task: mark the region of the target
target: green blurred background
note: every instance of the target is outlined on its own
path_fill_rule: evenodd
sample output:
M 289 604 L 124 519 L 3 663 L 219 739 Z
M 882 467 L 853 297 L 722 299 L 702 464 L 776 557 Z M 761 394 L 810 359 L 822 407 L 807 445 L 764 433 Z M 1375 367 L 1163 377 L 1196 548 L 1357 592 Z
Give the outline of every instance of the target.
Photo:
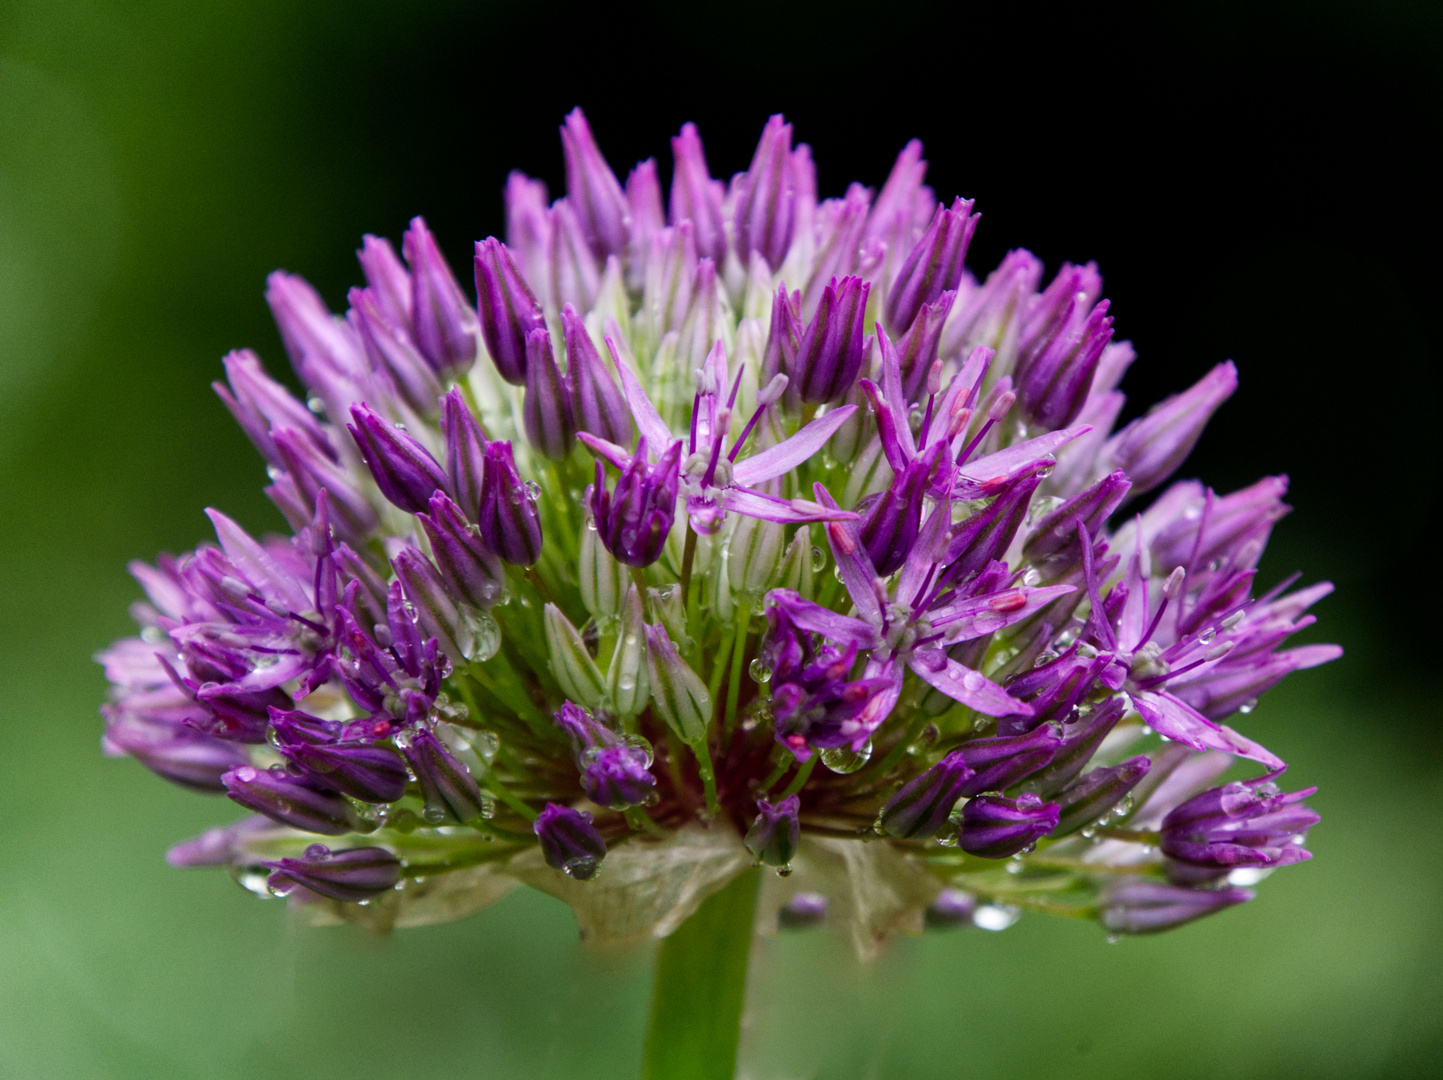
M 1107 945 L 1097 927 L 1030 916 L 1004 934 L 961 932 L 900 941 L 865 968 L 825 931 L 762 942 L 756 952 L 743 1066 L 754 1077 L 1376 1077 L 1436 1075 L 1443 1049 L 1443 874 L 1436 688 L 1437 549 L 1423 523 L 1436 499 L 1439 461 L 1437 153 L 1443 148 L 1443 19 L 1436 4 L 1211 5 L 1140 18 L 1090 7 L 1062 15 L 975 5 L 832 4 L 820 9 L 456 3 L 0 0 L 0 499 L 5 547 L 0 594 L 0 1077 L 630 1077 L 640 1056 L 649 955 L 584 951 L 561 904 L 522 890 L 469 921 L 374 939 L 352 930 L 305 931 L 216 873 L 169 871 L 166 846 L 234 815 L 229 804 L 185 793 L 97 750 L 104 682 L 90 655 L 128 629 L 126 560 L 189 548 L 208 534 L 201 507 L 218 505 L 257 531 L 281 525 L 261 494 L 262 465 L 208 389 L 226 349 L 252 344 L 280 371 L 285 361 L 261 298 L 264 274 L 278 265 L 307 275 L 337 307 L 358 275 L 350 256 L 366 230 L 398 236 L 410 214 L 425 213 L 464 278 L 470 241 L 501 229 L 500 187 L 511 166 L 562 184 L 556 123 L 582 103 L 617 169 L 654 153 L 669 174 L 668 135 L 697 119 L 716 174 L 742 169 L 767 113 L 784 109 L 816 153 L 824 196 L 855 178 L 877 185 L 906 137 L 924 138 L 939 194 L 976 196 L 985 217 L 970 263 L 985 270 L 1010 246 L 1027 245 L 1048 260 L 1099 258 L 1119 325 L 1143 357 L 1125 386 L 1139 408 L 1231 355 L 1244 384 L 1187 468 L 1227 490 L 1267 470 L 1292 472 L 1294 505 L 1263 565 L 1269 583 L 1293 569 L 1340 584 L 1311 640 L 1341 640 L 1349 656 L 1276 690 L 1248 720 L 1248 730 L 1290 760 L 1295 784 L 1319 784 L 1313 862 L 1268 880 L 1255 903 L 1171 935 Z

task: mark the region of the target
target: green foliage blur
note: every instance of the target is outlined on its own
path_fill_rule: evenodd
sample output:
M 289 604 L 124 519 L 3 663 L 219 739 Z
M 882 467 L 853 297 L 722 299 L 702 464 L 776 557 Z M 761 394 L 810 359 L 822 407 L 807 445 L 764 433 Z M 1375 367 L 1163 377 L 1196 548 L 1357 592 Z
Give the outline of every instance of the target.
M 983 5 L 883 9 L 846 3 L 799 15 L 744 2 L 708 17 L 659 3 L 626 15 L 547 3 L 0 0 L 0 965 L 0 1075 L 7 1078 L 306 1077 L 631 1077 L 640 1058 L 650 953 L 586 950 L 559 902 L 521 890 L 469 921 L 374 939 L 352 929 L 307 930 L 214 872 L 169 870 L 165 847 L 240 814 L 98 753 L 104 681 L 90 655 L 129 630 L 127 560 L 191 548 L 208 534 L 201 508 L 218 505 L 256 531 L 282 525 L 261 494 L 263 466 L 208 388 L 226 349 L 254 345 L 277 373 L 287 365 L 262 300 L 263 276 L 278 265 L 307 275 L 339 309 L 363 231 L 398 236 L 411 213 L 425 214 L 466 281 L 470 241 L 502 229 L 500 186 L 513 165 L 562 186 L 555 123 L 580 102 L 619 169 L 655 153 L 669 172 L 668 137 L 685 118 L 699 121 L 718 175 L 742 169 L 766 114 L 783 108 L 816 152 L 826 196 L 854 177 L 876 185 L 906 137 L 925 138 L 939 195 L 974 194 L 986 216 L 971 263 L 984 269 L 1009 246 L 1030 245 L 1049 260 L 1100 258 L 1120 331 L 1139 345 L 1134 408 L 1184 385 L 1219 358 L 1237 356 L 1244 387 L 1187 469 L 1232 488 L 1267 470 L 1291 470 L 1295 504 L 1263 566 L 1268 585 L 1295 568 L 1340 582 L 1311 640 L 1341 640 L 1350 655 L 1326 670 L 1301 674 L 1266 699 L 1244 727 L 1292 763 L 1292 786 L 1319 784 L 1313 861 L 1267 880 L 1254 903 L 1167 936 L 1108 944 L 1097 927 L 1030 916 L 1006 933 L 956 932 L 896 941 L 879 963 L 859 966 L 840 937 L 816 931 L 757 944 L 742 1065 L 755 1078 L 1397 1077 L 1430 1074 L 1443 1052 L 1443 784 L 1432 650 L 1440 608 L 1426 516 L 1437 495 L 1437 217 L 1424 160 L 1440 143 L 1440 18 L 1430 5 L 1228 6 L 1136 23 L 1098 11 L 1008 21 Z

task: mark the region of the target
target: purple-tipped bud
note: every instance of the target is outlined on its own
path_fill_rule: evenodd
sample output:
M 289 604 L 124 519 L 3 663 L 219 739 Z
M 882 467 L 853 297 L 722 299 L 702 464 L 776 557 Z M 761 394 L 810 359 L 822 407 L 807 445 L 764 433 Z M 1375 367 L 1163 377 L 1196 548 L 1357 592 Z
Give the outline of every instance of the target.
M 945 554 L 946 568 L 942 575 L 948 582 L 961 583 L 982 570 L 1006 551 L 1026 516 L 1032 495 L 1042 481 L 1037 475 L 1023 477 L 1012 483 L 984 510 L 954 527 Z
M 637 163 L 628 176 L 625 189 L 630 216 L 628 266 L 628 282 L 633 290 L 639 291 L 644 284 L 645 266 L 653 237 L 666 227 L 656 163 L 653 158 Z
M 446 447 L 447 469 L 457 501 L 469 519 L 477 521 L 480 506 L 488 441 L 479 423 L 467 405 L 459 388 L 452 388 L 441 400 L 441 427 Z
M 1188 390 L 1167 399 L 1109 439 L 1102 450 L 1102 459 L 1111 467 L 1121 469 L 1132 481 L 1134 494 L 1149 490 L 1170 476 L 1188 456 L 1206 424 L 1218 407 L 1232 395 L 1237 386 L 1237 373 L 1232 361 L 1218 365 Z
M 911 326 L 923 306 L 936 302 L 944 292 L 956 290 L 963 276 L 965 254 L 980 216 L 971 214 L 973 201 L 957 199 L 950 208 L 938 207 L 926 232 L 906 258 L 888 292 L 885 307 L 885 324 L 892 335 L 901 335 Z
M 778 375 L 796 371 L 796 358 L 804 328 L 800 313 L 801 293 L 788 293 L 786 286 L 782 283 L 774 297 L 771 311 L 770 328 L 763 358 L 761 377 L 766 380 L 774 379 Z M 789 375 L 792 384 L 796 381 Z
M 1056 836 L 1065 836 L 1098 820 L 1115 808 L 1151 769 L 1151 760 L 1145 755 L 1132 758 L 1114 767 L 1094 769 L 1075 782 L 1058 797 L 1060 808 L 1059 822 L 1055 831 Z
M 627 402 L 592 341 L 580 316 L 571 305 L 565 305 L 561 316 L 567 355 L 568 371 L 567 379 L 571 390 L 571 411 L 577 429 L 622 446 L 630 445 L 633 433 L 633 422 Z
M 568 379 L 562 376 L 555 359 L 549 334 L 544 328 L 531 331 L 527 337 L 526 387 L 523 408 L 523 423 L 530 443 L 539 453 L 554 460 L 562 460 L 569 454 L 574 443 L 576 428 L 572 413 L 572 394 Z
M 410 735 L 403 752 L 422 791 L 425 803 L 422 816 L 432 824 L 448 820 L 470 823 L 489 816 L 490 808 L 482 796 L 475 780 L 462 762 L 456 759 L 432 731 L 423 728 Z
M 505 571 L 497 554 L 485 540 L 480 527 L 469 523 L 458 505 L 442 492 L 435 492 L 430 501 L 430 515 L 417 515 L 430 542 L 435 563 L 448 592 L 477 608 L 488 609 L 496 603 L 505 587 Z
M 606 548 L 618 562 L 640 568 L 649 566 L 660 557 L 675 516 L 675 504 L 679 481 L 678 466 L 682 443 L 672 443 L 654 466 L 646 463 L 647 443 L 642 439 L 635 454 L 619 477 L 614 492 L 607 492 L 603 466 L 597 462 L 597 479 L 592 489 L 591 506 L 598 535 Z
M 323 790 L 316 783 L 297 776 L 278 766 L 266 770 L 245 765 L 227 772 L 221 779 L 230 798 L 244 807 L 293 828 L 325 835 L 339 835 L 357 830 L 361 823 L 350 803 L 335 790 Z
M 1101 534 L 1104 524 L 1130 491 L 1132 484 L 1121 470 L 1115 470 L 1088 488 L 1071 498 L 1035 523 L 1023 549 L 1024 557 L 1038 567 L 1047 579 L 1054 579 L 1081 564 L 1082 554 L 1077 535 L 1077 523 L 1080 518 L 1090 538 Z
M 475 272 L 480 329 L 489 354 L 502 378 L 515 385 L 524 385 L 526 368 L 526 337 L 531 331 L 546 326 L 542 307 L 518 268 L 509 249 L 493 237 L 476 243 Z
M 581 109 L 576 107 L 566 118 L 560 130 L 565 161 L 568 200 L 578 216 L 583 236 L 598 259 L 604 261 L 609 254 L 622 255 L 626 252 L 628 205 L 618 180 L 602 155 Z
M 748 171 L 739 178 L 734 219 L 734 231 L 738 258 L 746 265 L 753 251 L 759 251 L 774 272 L 780 267 L 790 249 L 796 222 L 797 187 L 791 145 L 792 129 L 779 113 L 770 118 L 762 135 Z
M 800 799 L 794 794 L 779 801 L 775 806 L 765 800 L 757 799 L 758 815 L 744 838 L 745 845 L 761 863 L 778 867 L 787 867 L 794 856 L 800 841 L 800 828 L 799 819 Z
M 369 289 L 353 289 L 347 294 L 351 309 L 347 316 L 355 328 L 373 367 L 388 376 L 407 404 L 418 411 L 430 412 L 441 390 L 438 376 L 429 363 L 409 341 L 407 330 L 387 321 L 380 311 L 377 301 Z
M 821 925 L 825 920 L 828 907 L 828 898 L 820 893 L 812 892 L 798 892 L 778 910 L 777 916 L 779 929 L 803 929 Z
M 674 171 L 670 199 L 670 221 L 674 225 L 686 220 L 693 224 L 697 255 L 712 259 L 717 266 L 724 265 L 727 249 L 727 242 L 722 213 L 722 185 L 710 177 L 701 139 L 694 124 L 688 123 L 683 125 L 679 135 L 671 140 L 674 158 Z
M 1097 304 L 1080 328 L 1074 331 L 1060 333 L 1024 362 L 1021 356 L 1013 376 L 1020 410 L 1028 421 L 1041 427 L 1054 430 L 1066 427 L 1076 419 L 1087 400 L 1100 358 L 1113 337 L 1112 318 L 1106 314 L 1110 303 L 1105 300 Z
M 401 863 L 391 852 L 375 847 L 349 849 L 335 852 L 320 844 L 308 846 L 303 859 L 286 859 L 262 864 L 273 871 L 266 882 L 272 892 L 283 895 L 298 887 L 341 902 L 358 902 L 373 898 L 394 888 L 401 880 Z
M 908 401 L 918 400 L 924 385 L 938 358 L 942 331 L 956 297 L 956 291 L 946 291 L 935 302 L 923 305 L 910 326 L 896 344 L 904 398 Z
M 995 859 L 1006 858 L 1028 848 L 1058 825 L 1059 804 L 1043 802 L 1038 796 L 1024 793 L 1014 800 L 992 795 L 983 795 L 971 799 L 963 809 L 958 843 L 961 849 L 976 856 Z
M 309 518 L 320 494 L 324 491 L 333 510 L 339 533 L 361 542 L 378 527 L 379 521 L 375 509 L 368 498 L 356 486 L 348 471 L 319 449 L 313 441 L 292 428 L 282 427 L 272 431 L 275 448 L 287 478 L 304 501 L 300 508 Z
M 413 285 L 412 323 L 414 340 L 419 350 L 435 371 L 444 376 L 456 376 L 467 370 L 475 360 L 477 318 L 421 217 L 415 217 L 403 239 L 403 253 L 411 269 Z
M 489 443 L 485 451 L 486 465 L 480 498 L 478 519 L 482 540 L 505 561 L 513 565 L 530 566 L 539 558 L 542 548 L 542 532 L 535 496 L 522 479 L 516 467 L 512 445 L 508 440 Z
M 1201 793 L 1170 811 L 1162 823 L 1161 851 L 1172 860 L 1194 867 L 1212 869 L 1220 872 L 1240 867 L 1278 867 L 1306 860 L 1312 857 L 1302 846 L 1307 830 L 1319 821 L 1319 816 L 1301 802 L 1317 788 L 1284 794 L 1269 782 L 1249 781 L 1231 783 Z
M 434 491 L 448 491 L 449 482 L 444 471 L 426 448 L 402 429 L 387 422 L 364 402 L 352 405 L 351 412 L 354 423 L 347 426 L 382 494 L 396 506 L 412 514 L 424 513 Z
M 903 839 L 926 839 L 936 834 L 946 822 L 953 808 L 973 774 L 961 751 L 951 751 L 936 765 L 907 783 L 887 802 L 879 818 L 880 827 L 890 835 Z
M 972 917 L 977 907 L 976 896 L 954 888 L 944 888 L 938 895 L 937 899 L 925 910 L 925 924 L 928 929 L 948 929 L 972 925 Z
M 292 428 L 329 460 L 334 460 L 335 453 L 325 432 L 310 411 L 281 384 L 268 376 L 258 357 L 249 350 L 235 350 L 223 358 L 229 388 L 217 380 L 212 386 L 252 442 L 271 465 L 285 467 L 272 440 L 272 431 L 278 428 Z
M 549 271 L 549 290 L 551 303 L 558 306 L 567 303 L 576 304 L 582 311 L 590 310 L 599 290 L 602 267 L 586 240 L 574 209 L 566 197 L 556 201 L 548 211 L 548 247 L 546 260 Z
M 592 824 L 591 814 L 548 802 L 533 826 L 548 865 L 579 881 L 589 880 L 596 874 L 607 851 L 605 841 Z
M 936 443 L 923 455 L 910 461 L 894 478 L 889 488 L 876 496 L 861 525 L 860 536 L 878 574 L 886 578 L 903 565 L 912 549 L 919 531 L 923 501 L 929 477 L 939 458 L 939 454 L 946 449 L 946 443 Z
M 867 353 L 868 341 L 863 335 L 864 318 L 870 284 L 857 277 L 846 277 L 839 281 L 833 280 L 825 289 L 814 316 L 800 340 L 789 375 L 798 394 L 805 403 L 819 404 L 834 400 L 845 394 L 855 382 Z
M 653 799 L 656 781 L 648 769 L 651 759 L 645 749 L 637 746 L 619 744 L 606 747 L 598 747 L 583 753 L 581 758 L 583 786 L 588 798 L 599 805 L 615 810 L 622 810 L 632 806 L 640 806 Z
M 162 777 L 185 787 L 204 792 L 225 792 L 221 777 L 230 770 L 248 764 L 249 756 L 240 744 L 201 734 L 191 729 L 174 725 L 148 722 L 130 713 L 108 713 L 102 747 L 108 756 L 129 755 Z
M 272 729 L 275 733 L 277 749 L 283 757 L 316 781 L 365 802 L 382 803 L 395 801 L 404 794 L 408 779 L 405 763 L 393 749 L 360 741 L 316 742 L 283 715 L 272 715 Z
M 367 234 L 363 238 L 363 244 L 357 255 L 380 314 L 389 325 L 409 328 L 412 324 L 414 299 L 412 277 L 387 239 Z
M 1165 931 L 1231 906 L 1250 901 L 1255 894 L 1250 890 L 1238 888 L 1212 889 L 1198 889 L 1134 879 L 1125 881 L 1111 888 L 1104 897 L 1098 918 L 1105 929 L 1115 933 L 1140 934 Z
M 970 740 L 958 750 L 975 774 L 966 784 L 963 795 L 973 796 L 986 792 L 999 792 L 1014 786 L 1049 764 L 1062 744 L 1062 739 L 1049 725 L 1043 725 L 1028 734 Z
M 408 617 L 412 630 L 418 630 L 422 639 L 434 638 L 448 656 L 458 661 L 467 656 L 459 643 L 459 637 L 463 637 L 461 615 L 438 570 L 418 548 L 407 546 L 392 557 L 392 565 L 413 616 Z

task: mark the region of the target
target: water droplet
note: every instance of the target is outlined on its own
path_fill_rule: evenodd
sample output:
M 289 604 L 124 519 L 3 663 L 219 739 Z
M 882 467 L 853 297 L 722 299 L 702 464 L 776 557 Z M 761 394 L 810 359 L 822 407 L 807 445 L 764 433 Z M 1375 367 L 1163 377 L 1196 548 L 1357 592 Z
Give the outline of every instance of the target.
M 305 857 L 309 859 L 318 860 L 328 859 L 331 855 L 331 849 L 326 845 L 317 843 L 308 846 L 305 850 Z
M 395 422 L 393 426 L 397 430 L 404 432 L 408 430 L 405 424 L 401 422 Z
M 233 868 L 232 873 L 233 878 L 241 887 L 254 894 L 266 898 L 271 898 L 277 895 L 269 890 L 268 881 L 271 872 L 262 867 Z
M 312 396 L 307 399 L 306 404 L 309 410 L 316 415 L 324 415 L 325 411 L 325 406 L 323 401 L 319 397 Z
M 1097 832 L 1097 828 L 1095 824 L 1091 824 L 1084 827 L 1080 830 L 1083 837 L 1090 839 L 1094 837 Z
M 501 642 L 501 632 L 498 622 L 488 612 L 471 610 L 462 614 L 460 625 L 458 629 L 460 639 L 457 643 L 468 661 L 485 661 L 491 659 L 499 650 Z
M 1034 568 L 1029 568 L 1024 574 L 1022 580 L 1023 585 L 1029 587 L 1035 587 L 1039 585 L 1042 579 L 1039 571 Z
M 972 917 L 973 924 L 982 929 L 992 931 L 1002 931 L 1014 925 L 1020 917 L 1021 909 L 1012 905 L 988 904 L 977 908 Z
M 1254 711 L 1258 704 L 1257 698 L 1251 698 L 1239 705 L 1238 710 L 1240 713 L 1247 714 Z
M 563 872 L 574 879 L 580 881 L 589 880 L 595 876 L 599 869 L 600 861 L 593 856 L 579 856 L 567 861 L 563 866 Z
M 1005 867 L 1006 872 L 1011 875 L 1016 875 L 1021 873 L 1025 868 L 1024 860 L 1014 857 L 1009 859 Z
M 748 669 L 751 676 L 754 681 L 760 684 L 765 684 L 769 682 L 772 676 L 772 669 L 760 658 L 756 658 L 751 661 Z
M 598 527 L 594 517 L 587 517 L 586 524 L 587 529 L 593 532 L 597 532 Z
M 789 863 L 776 868 L 776 873 L 779 878 L 786 878 L 792 875 L 793 869 Z
M 840 583 L 844 583 L 844 579 L 840 565 L 834 565 L 833 570 L 833 575 L 836 581 Z
M 1201 644 L 1206 645 L 1211 643 L 1215 638 L 1217 633 L 1216 628 L 1210 627 L 1200 634 L 1198 639 Z
M 1122 940 L 1123 935 L 1118 932 L 1109 932 L 1106 936 L 1106 943 L 1110 945 L 1114 945 L 1118 943 Z
M 973 730 L 979 732 L 986 730 L 990 722 L 986 716 L 978 715 L 973 722 Z
M 825 565 L 826 559 L 826 553 L 819 547 L 814 545 L 811 549 L 810 559 L 812 572 L 820 572 Z
M 525 482 L 524 487 L 526 496 L 530 501 L 535 502 L 540 498 L 542 490 L 538 482 L 533 480 Z
M 429 805 L 422 810 L 421 817 L 429 824 L 438 824 L 446 819 L 446 811 L 439 807 Z
M 866 765 L 872 755 L 873 747 L 869 740 L 858 752 L 846 747 L 824 749 L 819 752 L 822 764 L 834 773 L 845 775 L 856 772 Z

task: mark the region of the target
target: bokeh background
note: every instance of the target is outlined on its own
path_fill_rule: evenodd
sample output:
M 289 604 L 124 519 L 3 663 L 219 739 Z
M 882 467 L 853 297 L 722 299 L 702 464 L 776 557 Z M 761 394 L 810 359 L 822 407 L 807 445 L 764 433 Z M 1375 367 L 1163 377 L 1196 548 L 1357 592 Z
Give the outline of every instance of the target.
M 924 139 L 939 195 L 973 195 L 985 217 L 968 261 L 984 272 L 1011 246 L 1029 246 L 1048 261 L 1099 259 L 1120 329 L 1142 356 L 1125 385 L 1137 409 L 1232 356 L 1243 384 L 1185 470 L 1228 490 L 1271 470 L 1291 473 L 1294 506 L 1263 563 L 1268 582 L 1294 570 L 1339 583 L 1311 640 L 1341 640 L 1346 659 L 1276 690 L 1248 720 L 1248 730 L 1291 761 L 1295 783 L 1320 785 L 1314 861 L 1267 881 L 1255 903 L 1168 936 L 1107 944 L 1097 927 L 1031 916 L 1006 933 L 959 932 L 901 941 L 865 968 L 825 931 L 763 942 L 755 954 L 743 1068 L 760 1077 L 1394 1077 L 1434 1074 L 1443 1055 L 1443 747 L 1437 702 L 1437 482 L 1439 463 L 1439 158 L 1443 145 L 1443 8 L 1398 1 L 1175 5 L 1145 17 L 1076 4 L 1065 16 L 1019 5 L 835 3 L 812 11 L 755 3 L 649 6 L 290 0 L 0 0 L 0 1076 L 11 1077 L 631 1077 L 643 1039 L 649 954 L 585 951 L 559 902 L 521 890 L 469 921 L 376 939 L 348 929 L 311 932 L 215 873 L 169 871 L 165 847 L 235 813 L 97 752 L 103 679 L 90 654 L 128 629 L 126 560 L 189 548 L 208 534 L 201 507 L 218 505 L 256 531 L 281 525 L 261 494 L 262 465 L 207 387 L 226 349 L 252 344 L 280 371 L 285 359 L 261 298 L 264 274 L 278 266 L 305 274 L 340 308 L 363 231 L 398 236 L 411 214 L 424 213 L 466 281 L 471 241 L 502 229 L 501 184 L 513 166 L 563 186 L 556 124 L 581 103 L 618 172 L 653 154 L 669 176 L 669 138 L 687 118 L 699 122 L 717 175 L 743 169 L 766 115 L 783 110 L 815 152 L 824 196 L 855 178 L 878 185 L 907 137 Z

